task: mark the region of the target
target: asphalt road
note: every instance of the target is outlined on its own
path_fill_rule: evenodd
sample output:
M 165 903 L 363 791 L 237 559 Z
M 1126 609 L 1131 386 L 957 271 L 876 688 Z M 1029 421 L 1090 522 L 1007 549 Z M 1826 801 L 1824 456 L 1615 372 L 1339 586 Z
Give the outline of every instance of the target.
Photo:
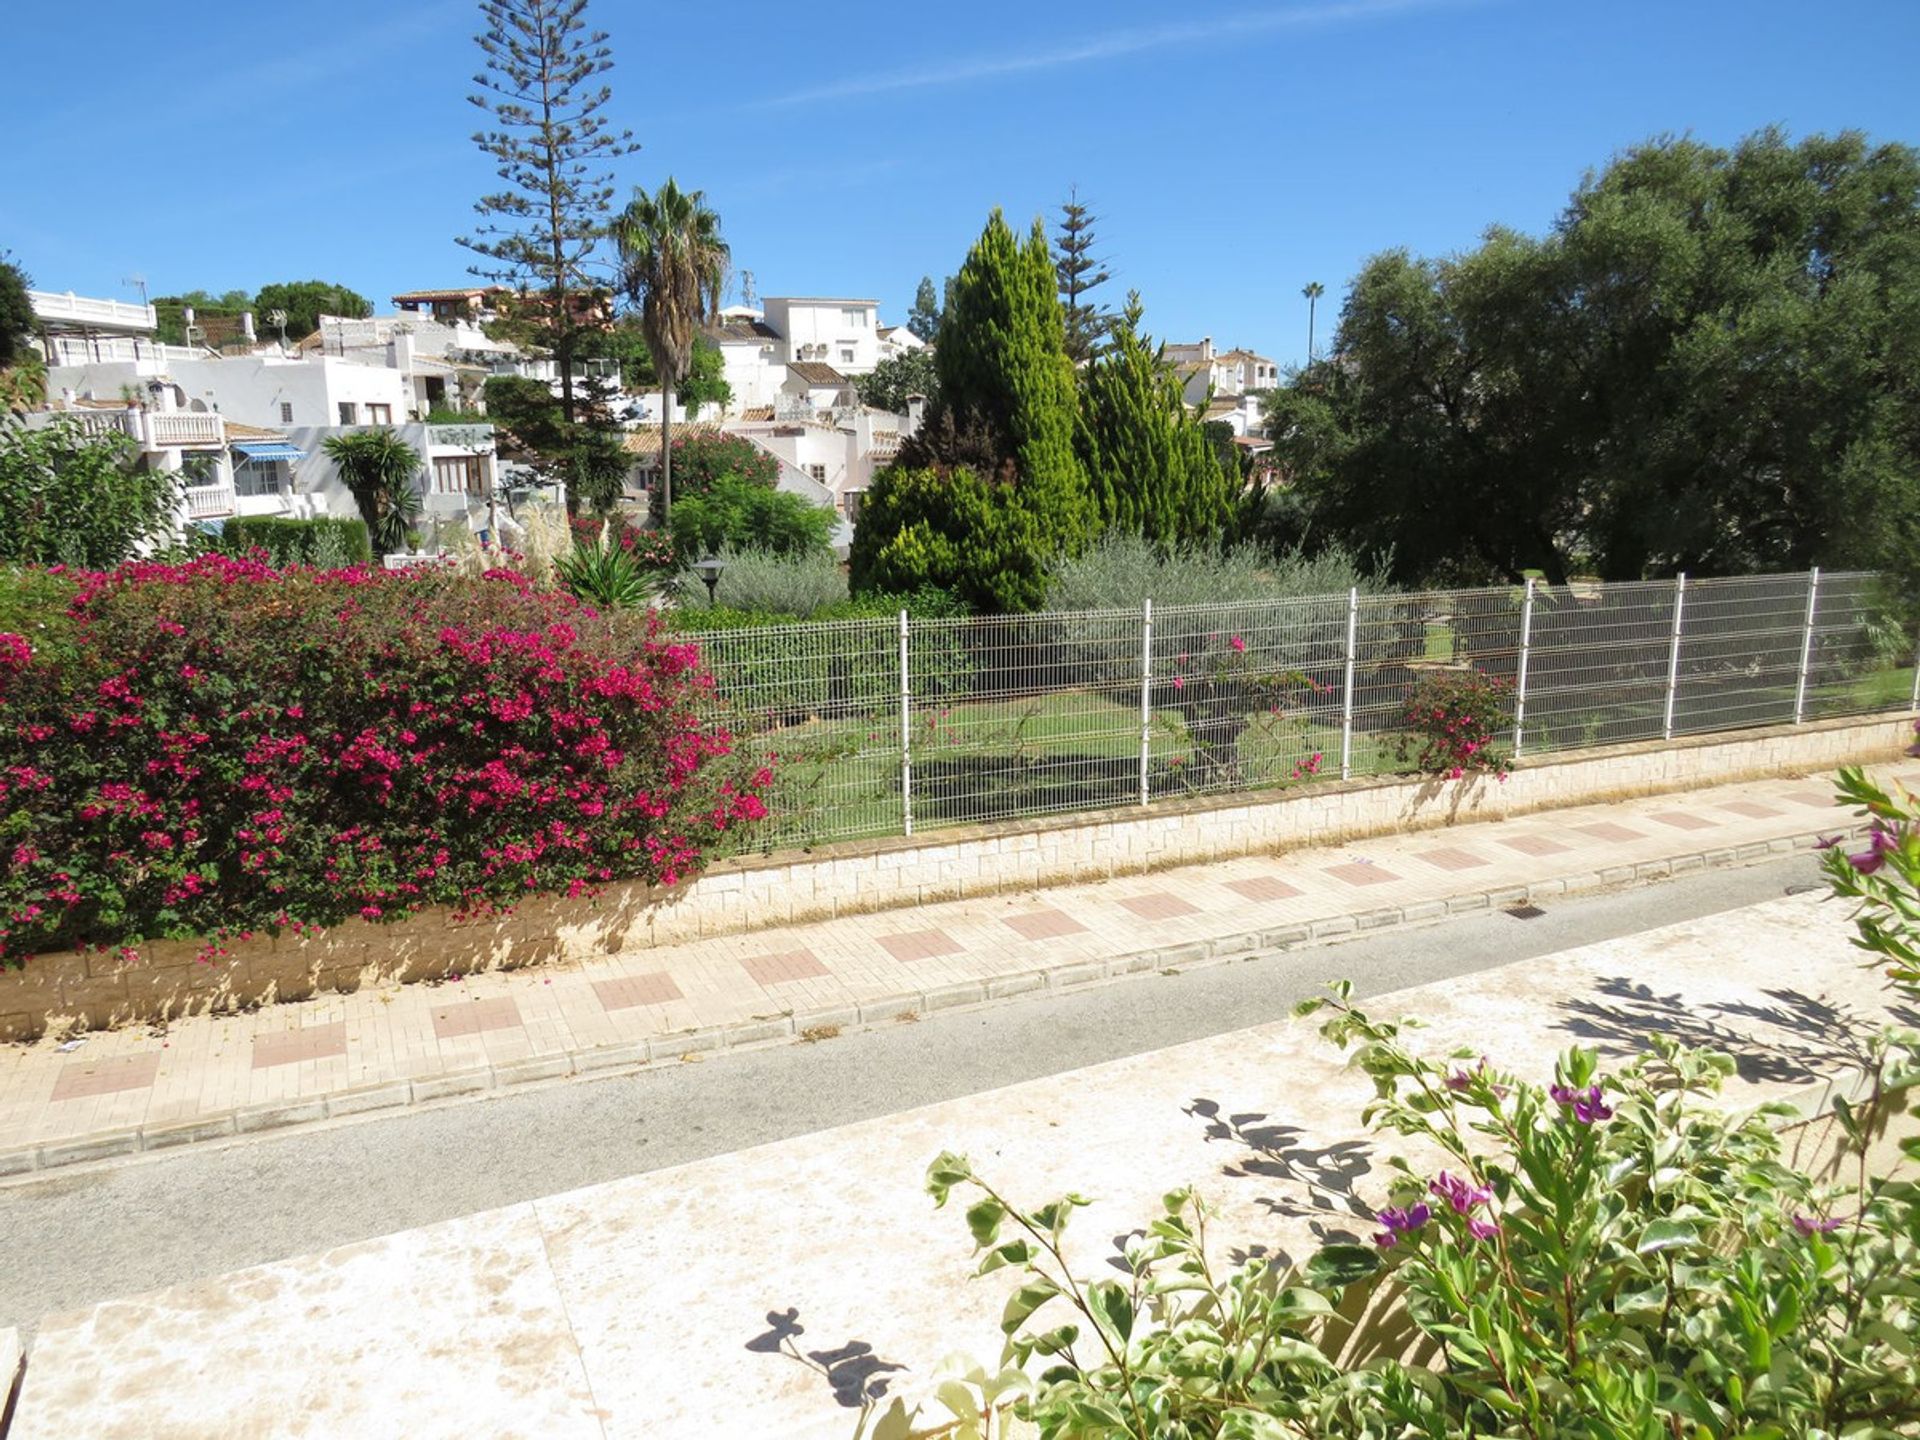
M 1351 977 L 1360 993 L 1376 995 L 1756 903 L 1817 880 L 1813 859 L 1802 856 L 1559 902 L 1532 921 L 1483 912 L 1264 959 L 1170 975 L 1147 975 L 1063 995 L 1027 998 L 819 1042 L 725 1055 L 625 1076 L 582 1079 L 107 1163 L 1 1186 L 0 1323 L 30 1332 L 39 1316 L 645 1171 L 654 1170 L 1278 1019 L 1327 978 Z

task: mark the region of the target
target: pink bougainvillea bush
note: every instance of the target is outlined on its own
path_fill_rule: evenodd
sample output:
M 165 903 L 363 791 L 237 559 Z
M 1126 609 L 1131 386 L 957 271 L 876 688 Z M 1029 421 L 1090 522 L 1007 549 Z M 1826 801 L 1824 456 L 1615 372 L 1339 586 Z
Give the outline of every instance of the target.
M 48 635 L 0 633 L 0 963 L 71 946 L 123 946 L 144 938 L 207 937 L 210 943 L 256 931 L 323 927 L 352 916 L 385 921 L 430 904 L 486 913 L 538 892 L 580 896 L 619 879 L 671 885 L 693 875 L 722 835 L 765 816 L 760 792 L 772 776 L 733 746 L 695 646 L 668 641 L 649 618 L 609 617 L 503 570 L 484 577 L 363 570 L 278 572 L 252 561 L 210 556 L 182 565 L 136 563 L 72 578 L 71 605 Z
M 1405 729 L 1399 743 L 1399 758 L 1420 773 L 1456 780 L 1471 774 L 1491 774 L 1503 779 L 1511 768 L 1511 755 L 1496 745 L 1497 736 L 1512 725 L 1510 698 L 1513 688 L 1511 682 L 1476 670 L 1458 671 L 1431 672 L 1418 680 L 1409 691 L 1404 717 Z

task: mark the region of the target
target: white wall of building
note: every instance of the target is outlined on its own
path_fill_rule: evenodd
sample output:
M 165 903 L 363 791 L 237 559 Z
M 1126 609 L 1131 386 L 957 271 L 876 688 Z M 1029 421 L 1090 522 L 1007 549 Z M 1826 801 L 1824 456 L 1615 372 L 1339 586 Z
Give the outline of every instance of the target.
M 270 427 L 343 424 L 342 404 L 354 406 L 349 424 L 404 423 L 412 405 L 412 388 L 403 372 L 337 357 L 256 355 L 221 359 L 121 362 L 55 367 L 48 372 L 51 393 L 70 389 L 80 395 L 112 400 L 128 390 L 144 395 L 149 380 L 163 376 L 178 386 L 186 409 L 212 411 L 246 424 Z
M 880 358 L 877 305 L 875 300 L 810 297 L 770 297 L 763 300 L 766 323 L 780 334 L 778 359 L 782 364 L 808 360 L 826 363 L 847 374 L 860 374 L 873 370 Z

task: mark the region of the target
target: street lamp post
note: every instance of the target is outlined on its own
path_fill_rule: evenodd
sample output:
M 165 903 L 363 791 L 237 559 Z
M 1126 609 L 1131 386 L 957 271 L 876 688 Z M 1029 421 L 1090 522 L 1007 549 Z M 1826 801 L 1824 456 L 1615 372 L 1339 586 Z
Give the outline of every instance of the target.
M 705 557 L 695 563 L 692 567 L 699 575 L 708 590 L 710 609 L 717 604 L 717 586 L 726 563 L 710 552 Z

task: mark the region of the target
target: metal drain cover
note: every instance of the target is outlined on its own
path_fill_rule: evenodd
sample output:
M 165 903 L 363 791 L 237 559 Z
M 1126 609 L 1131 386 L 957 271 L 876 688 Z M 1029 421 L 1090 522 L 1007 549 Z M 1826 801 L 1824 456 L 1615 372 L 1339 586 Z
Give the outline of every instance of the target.
M 1517 919 L 1530 920 L 1544 916 L 1547 912 L 1540 907 L 1530 904 L 1523 904 L 1514 906 L 1506 907 L 1505 913 Z

